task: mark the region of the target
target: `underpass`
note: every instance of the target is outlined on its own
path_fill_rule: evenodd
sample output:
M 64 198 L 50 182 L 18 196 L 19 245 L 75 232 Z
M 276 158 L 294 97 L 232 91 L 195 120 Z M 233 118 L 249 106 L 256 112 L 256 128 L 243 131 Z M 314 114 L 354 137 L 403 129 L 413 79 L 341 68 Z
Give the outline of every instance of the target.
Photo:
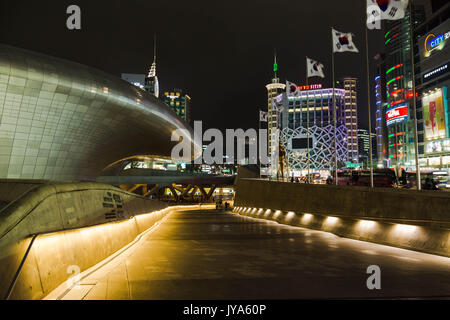
M 119 252 L 60 286 L 48 295 L 48 299 L 273 299 L 336 298 L 450 298 L 450 258 L 339 237 L 330 233 L 286 225 L 208 208 L 193 207 L 189 210 L 177 210 L 167 215 L 159 224 L 144 232 L 141 237 Z M 381 268 L 381 290 L 368 290 L 366 283 L 368 276 L 367 267 L 375 264 Z

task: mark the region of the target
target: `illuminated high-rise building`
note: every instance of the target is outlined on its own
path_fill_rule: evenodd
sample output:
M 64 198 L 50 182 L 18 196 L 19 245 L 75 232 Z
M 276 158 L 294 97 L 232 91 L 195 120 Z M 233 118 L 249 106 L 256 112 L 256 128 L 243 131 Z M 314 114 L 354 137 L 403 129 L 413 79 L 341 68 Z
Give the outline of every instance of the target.
M 365 129 L 358 129 L 358 137 L 359 157 L 359 161 L 365 163 L 367 167 L 369 162 L 370 156 L 370 138 L 372 141 L 372 158 L 375 163 L 377 155 L 376 153 L 376 149 L 374 147 L 376 143 L 376 134 L 372 133 L 369 136 L 369 131 Z
M 333 169 L 335 165 L 334 160 L 335 148 L 334 131 L 333 88 L 323 88 L 320 83 L 298 87 L 297 93 L 284 93 L 282 103 L 283 107 L 281 124 L 282 128 L 281 140 L 286 152 L 287 165 L 290 170 L 307 174 L 308 167 L 316 172 Z M 348 158 L 347 131 L 345 124 L 345 113 L 346 109 L 345 102 L 346 90 L 339 88 L 334 89 L 336 112 L 336 146 L 338 166 L 346 162 Z
M 386 68 L 385 74 L 386 80 L 386 89 L 387 101 L 386 119 L 388 139 L 388 161 L 390 166 L 398 166 L 413 169 L 415 165 L 414 134 L 414 123 L 416 115 L 413 112 L 413 91 L 412 67 L 411 54 L 410 11 L 408 8 L 403 19 L 386 22 L 385 45 L 386 54 L 385 58 Z M 413 27 L 424 21 L 425 13 L 425 6 L 420 3 L 426 2 L 418 0 L 413 3 L 412 17 Z
M 387 166 L 387 160 L 388 156 L 387 151 L 387 138 L 386 115 L 386 99 L 387 101 L 386 92 L 386 79 L 385 75 L 386 71 L 385 58 L 385 53 L 378 53 L 374 58 L 376 62 L 376 70 L 377 70 L 374 83 L 374 92 L 376 104 L 376 124 L 375 128 L 376 136 L 377 166 L 381 168 Z
M 285 90 L 286 85 L 281 83 L 279 78 L 277 76 L 278 67 L 276 53 L 274 59 L 274 67 L 273 65 L 274 76 L 271 83 L 266 85 L 268 93 L 268 115 L 267 119 L 268 123 L 268 154 L 271 155 L 274 150 L 274 143 L 272 140 L 272 134 L 279 126 L 279 112 L 276 108 L 276 104 L 275 100 L 277 96 L 281 94 L 283 90 Z
M 347 130 L 347 139 L 348 157 L 348 161 L 359 162 L 358 151 L 358 133 L 357 92 L 357 79 L 348 77 L 343 79 L 343 85 L 345 92 L 345 117 L 344 119 Z
M 431 12 L 427 16 L 425 21 L 415 27 L 415 52 L 417 104 L 419 164 L 422 172 L 446 172 L 450 176 L 450 94 L 449 90 L 450 82 L 450 1 L 431 1 Z
M 178 115 L 186 122 L 190 124 L 190 114 L 191 98 L 180 89 L 175 89 L 164 92 L 164 102 Z

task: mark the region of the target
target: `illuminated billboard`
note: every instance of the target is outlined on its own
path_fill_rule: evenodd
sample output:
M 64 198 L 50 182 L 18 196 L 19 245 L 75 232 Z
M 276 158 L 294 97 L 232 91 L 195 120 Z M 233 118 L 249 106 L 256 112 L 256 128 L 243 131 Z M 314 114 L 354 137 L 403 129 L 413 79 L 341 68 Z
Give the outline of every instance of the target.
M 445 140 L 440 140 L 430 141 L 425 144 L 425 152 L 428 153 L 435 153 L 450 152 L 450 139 L 443 139 Z
M 390 125 L 396 122 L 402 121 L 407 119 L 407 106 L 405 103 L 394 108 L 392 108 L 386 111 L 386 119 L 387 125 Z
M 444 97 L 442 89 L 438 89 L 432 92 L 424 94 L 422 100 L 423 116 L 424 122 L 425 140 L 432 140 L 441 139 L 446 137 L 446 124 L 444 102 Z
M 419 39 L 419 50 L 421 57 L 425 59 L 429 57 L 433 54 L 445 48 L 450 37 L 450 19 L 448 19 L 441 24 Z

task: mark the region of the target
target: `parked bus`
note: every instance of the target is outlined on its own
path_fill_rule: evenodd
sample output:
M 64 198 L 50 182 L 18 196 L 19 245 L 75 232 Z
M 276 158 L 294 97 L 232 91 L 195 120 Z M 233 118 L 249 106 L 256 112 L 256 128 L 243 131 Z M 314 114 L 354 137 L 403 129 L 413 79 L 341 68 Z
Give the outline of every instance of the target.
M 338 185 L 359 186 L 370 186 L 370 170 L 344 170 L 342 171 L 338 171 Z M 397 178 L 393 169 L 374 169 L 373 172 L 374 187 L 384 187 L 388 188 L 397 187 L 400 182 Z

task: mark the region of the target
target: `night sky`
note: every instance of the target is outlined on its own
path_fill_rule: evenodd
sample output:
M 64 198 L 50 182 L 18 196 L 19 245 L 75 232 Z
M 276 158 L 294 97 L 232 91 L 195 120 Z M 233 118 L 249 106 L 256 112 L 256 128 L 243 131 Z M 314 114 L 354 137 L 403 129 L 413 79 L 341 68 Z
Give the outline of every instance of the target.
M 267 94 L 265 85 L 271 81 L 274 49 L 278 52 L 279 78 L 301 85 L 305 83 L 305 55 L 324 63 L 327 78 L 321 82 L 331 85 L 331 27 L 343 32 L 353 32 L 355 43 L 361 53 L 336 53 L 336 77 L 352 76 L 360 79 L 358 91 L 360 127 L 367 128 L 367 98 L 365 54 L 365 0 L 337 0 L 218 1 L 188 0 L 156 1 L 119 0 L 101 1 L 49 1 L 45 0 L 35 1 L 4 1 L 0 3 L 0 42 L 67 59 L 97 68 L 120 77 L 120 73 L 147 73 L 153 59 L 153 35 L 157 33 L 157 73 L 160 84 L 160 92 L 174 88 L 181 88 L 192 97 L 192 119 L 204 121 L 204 128 L 213 127 L 221 129 L 258 127 L 258 109 L 267 107 Z M 383 33 L 379 31 L 369 31 L 369 55 L 371 66 L 370 78 L 373 84 L 375 66 L 373 58 L 377 52 L 384 51 Z M 71 4 L 80 5 L 82 14 L 82 30 L 72 32 L 66 28 L 66 8 Z M 372 98 L 372 115 L 376 107 Z

